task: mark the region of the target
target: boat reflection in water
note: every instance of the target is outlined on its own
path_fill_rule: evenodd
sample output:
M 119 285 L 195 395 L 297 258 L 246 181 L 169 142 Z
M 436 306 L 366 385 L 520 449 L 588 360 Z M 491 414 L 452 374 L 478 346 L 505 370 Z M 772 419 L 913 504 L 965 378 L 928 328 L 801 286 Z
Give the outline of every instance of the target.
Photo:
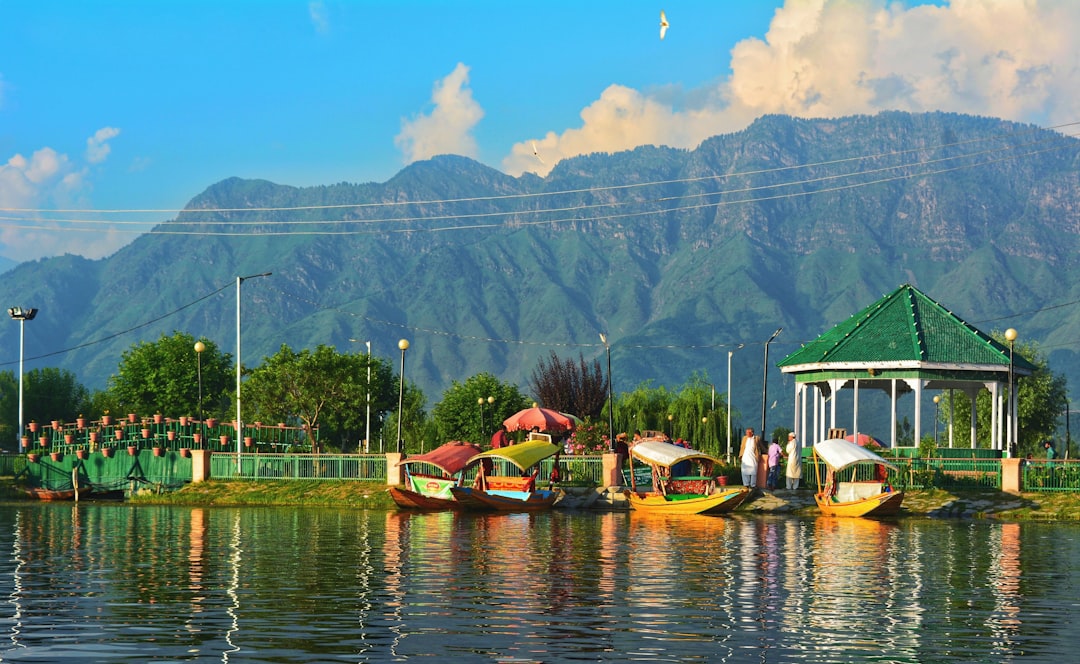
M 891 521 L 823 517 L 811 519 L 736 514 L 722 518 L 688 515 L 554 511 L 537 513 L 400 512 L 325 509 L 133 507 L 129 505 L 30 503 L 0 509 L 0 574 L 9 639 L 0 654 L 5 660 L 142 662 L 148 659 L 236 661 L 518 661 L 772 661 L 829 662 L 873 659 L 894 662 L 1043 661 L 1070 661 L 1075 642 L 1068 612 L 1080 576 L 1080 554 L 1071 543 L 1080 533 L 1078 525 L 906 519 Z

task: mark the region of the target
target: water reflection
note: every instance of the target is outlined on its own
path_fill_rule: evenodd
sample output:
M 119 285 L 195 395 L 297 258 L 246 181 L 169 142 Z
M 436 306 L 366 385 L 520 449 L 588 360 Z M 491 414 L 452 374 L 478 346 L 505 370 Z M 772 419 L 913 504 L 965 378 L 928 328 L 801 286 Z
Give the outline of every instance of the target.
M 85 504 L 74 505 L 16 505 L 0 510 L 0 575 L 8 600 L 0 611 L 9 633 L 0 660 L 136 662 L 153 658 L 259 662 L 383 661 L 428 658 L 491 662 L 614 661 L 783 661 L 830 662 L 868 659 L 899 662 L 1069 659 L 1074 647 L 1069 618 L 1080 559 L 1072 544 L 1078 525 L 913 520 L 887 521 L 824 518 L 659 516 L 634 513 L 464 514 L 410 514 L 337 510 L 160 508 Z

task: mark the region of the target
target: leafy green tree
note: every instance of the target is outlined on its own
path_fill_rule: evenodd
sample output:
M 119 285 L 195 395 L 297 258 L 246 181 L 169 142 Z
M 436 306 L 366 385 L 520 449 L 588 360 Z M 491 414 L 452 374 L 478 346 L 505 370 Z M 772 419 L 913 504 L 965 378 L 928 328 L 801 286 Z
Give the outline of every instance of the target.
M 74 421 L 79 415 L 91 411 L 89 392 L 77 379 L 73 373 L 65 369 L 46 367 L 25 372 L 23 376 L 23 425 L 31 421 L 46 422 L 53 420 Z M 0 376 L 0 447 L 14 445 L 17 438 L 19 388 L 17 375 L 12 371 L 1 371 Z
M 616 400 L 615 417 L 616 432 L 640 430 L 651 430 L 662 431 L 676 438 L 682 438 L 690 442 L 696 449 L 719 456 L 725 455 L 728 427 L 725 395 L 717 400 L 713 409 L 713 388 L 707 381 L 707 376 L 695 372 L 684 385 L 673 391 L 663 386 L 652 387 L 651 382 L 642 383 L 633 391 L 619 395 Z
M 402 422 L 401 433 L 404 444 L 403 450 L 407 454 L 415 454 L 434 447 L 432 439 L 435 434 L 434 424 L 426 413 L 426 397 L 422 391 L 413 384 L 405 381 L 402 397 Z M 387 453 L 397 451 L 397 420 L 398 414 L 395 409 L 384 421 L 382 432 L 383 445 Z M 394 388 L 394 400 L 391 408 L 397 409 L 397 388 Z
M 1017 378 L 1018 441 L 1018 455 L 1022 457 L 1029 453 L 1038 455 L 1042 448 L 1042 443 L 1051 438 L 1056 429 L 1058 419 L 1066 400 L 1067 382 L 1063 375 L 1055 374 L 1050 370 L 1047 358 L 1041 353 L 1036 343 L 1016 344 L 1014 351 L 1036 365 L 1036 371 L 1030 376 Z M 981 448 L 988 448 L 990 444 L 992 403 L 990 394 L 983 389 L 978 395 L 976 401 L 977 431 L 977 445 Z M 952 392 L 953 404 L 949 404 L 950 394 L 947 390 L 938 409 L 938 416 L 946 423 L 951 410 L 955 422 L 970 422 L 971 402 L 961 391 Z M 994 333 L 995 338 L 1007 345 L 1003 335 Z
M 481 373 L 470 377 L 463 383 L 454 382 L 443 394 L 442 401 L 433 408 L 432 417 L 436 425 L 436 432 L 439 443 L 453 440 L 464 440 L 480 445 L 486 445 L 497 428 L 507 417 L 532 404 L 515 385 L 501 382 L 491 373 Z M 481 413 L 484 421 L 481 426 Z
M 172 336 L 162 335 L 157 342 L 140 342 L 124 352 L 116 374 L 110 378 L 108 399 L 119 412 L 188 414 L 187 415 L 221 416 L 227 413 L 231 405 L 234 376 L 231 355 L 221 352 L 215 343 L 206 339 L 198 339 L 188 333 L 174 332 Z M 196 341 L 201 341 L 206 348 L 200 354 L 195 351 Z M 202 403 L 198 402 L 201 384 Z

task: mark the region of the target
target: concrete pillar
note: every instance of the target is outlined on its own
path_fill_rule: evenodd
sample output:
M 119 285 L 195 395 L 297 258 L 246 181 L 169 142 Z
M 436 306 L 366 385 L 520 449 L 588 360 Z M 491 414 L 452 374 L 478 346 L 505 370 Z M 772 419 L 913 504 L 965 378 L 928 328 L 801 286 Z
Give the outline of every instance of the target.
M 191 450 L 192 468 L 192 482 L 196 483 L 210 479 L 210 454 L 207 450 L 197 449 Z
M 617 465 L 618 461 L 618 456 L 613 453 L 604 453 L 602 456 L 602 472 L 601 485 L 605 487 L 620 486 L 623 484 L 620 474 L 620 470 Z
M 403 484 L 403 475 L 402 468 L 396 464 L 404 458 L 404 455 L 396 452 L 391 453 L 386 453 L 387 473 L 387 482 L 388 486 L 397 486 Z
M 1002 492 L 1017 494 L 1021 492 L 1023 488 L 1021 459 L 1017 458 L 1001 458 L 1002 470 Z

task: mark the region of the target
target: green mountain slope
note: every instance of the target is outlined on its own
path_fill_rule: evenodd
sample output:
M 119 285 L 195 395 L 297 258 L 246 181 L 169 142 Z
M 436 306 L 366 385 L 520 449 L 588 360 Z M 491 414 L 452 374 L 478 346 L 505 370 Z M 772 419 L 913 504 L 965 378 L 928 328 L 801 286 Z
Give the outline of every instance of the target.
M 449 383 L 485 371 L 525 387 L 537 360 L 554 350 L 564 356 L 603 357 L 600 331 L 611 339 L 616 392 L 648 380 L 673 386 L 700 370 L 723 391 L 728 350 L 747 344 L 733 355 L 733 403 L 753 422 L 761 400 L 762 343 L 779 325 L 785 328 L 771 350 L 773 362 L 902 283 L 911 283 L 988 332 L 1010 326 L 1045 345 L 1056 370 L 1074 374 L 1080 363 L 1075 345 L 1078 307 L 1047 308 L 1080 299 L 1080 272 L 1077 268 L 1078 142 L 1059 134 L 992 119 L 946 114 L 887 113 L 830 120 L 765 117 L 738 133 L 711 138 L 692 151 L 646 146 L 626 153 L 589 155 L 560 162 L 548 177 L 511 177 L 462 157 L 446 156 L 410 165 L 388 182 L 299 188 L 234 178 L 215 184 L 192 200 L 185 213 L 102 261 L 66 257 L 26 263 L 6 273 L 0 289 L 9 305 L 40 307 L 39 318 L 27 326 L 27 358 L 74 348 L 30 363 L 71 368 L 90 386 L 102 387 L 129 345 L 177 330 L 208 336 L 227 349 L 235 348 L 236 277 L 272 271 L 274 276 L 243 284 L 243 360 L 250 366 L 285 343 L 301 348 L 323 343 L 360 352 L 369 338 L 376 353 L 397 359 L 397 339 L 409 338 L 406 372 L 436 402 Z M 18 325 L 0 329 L 9 368 L 18 360 Z M 770 387 L 783 417 L 791 395 L 774 369 Z

